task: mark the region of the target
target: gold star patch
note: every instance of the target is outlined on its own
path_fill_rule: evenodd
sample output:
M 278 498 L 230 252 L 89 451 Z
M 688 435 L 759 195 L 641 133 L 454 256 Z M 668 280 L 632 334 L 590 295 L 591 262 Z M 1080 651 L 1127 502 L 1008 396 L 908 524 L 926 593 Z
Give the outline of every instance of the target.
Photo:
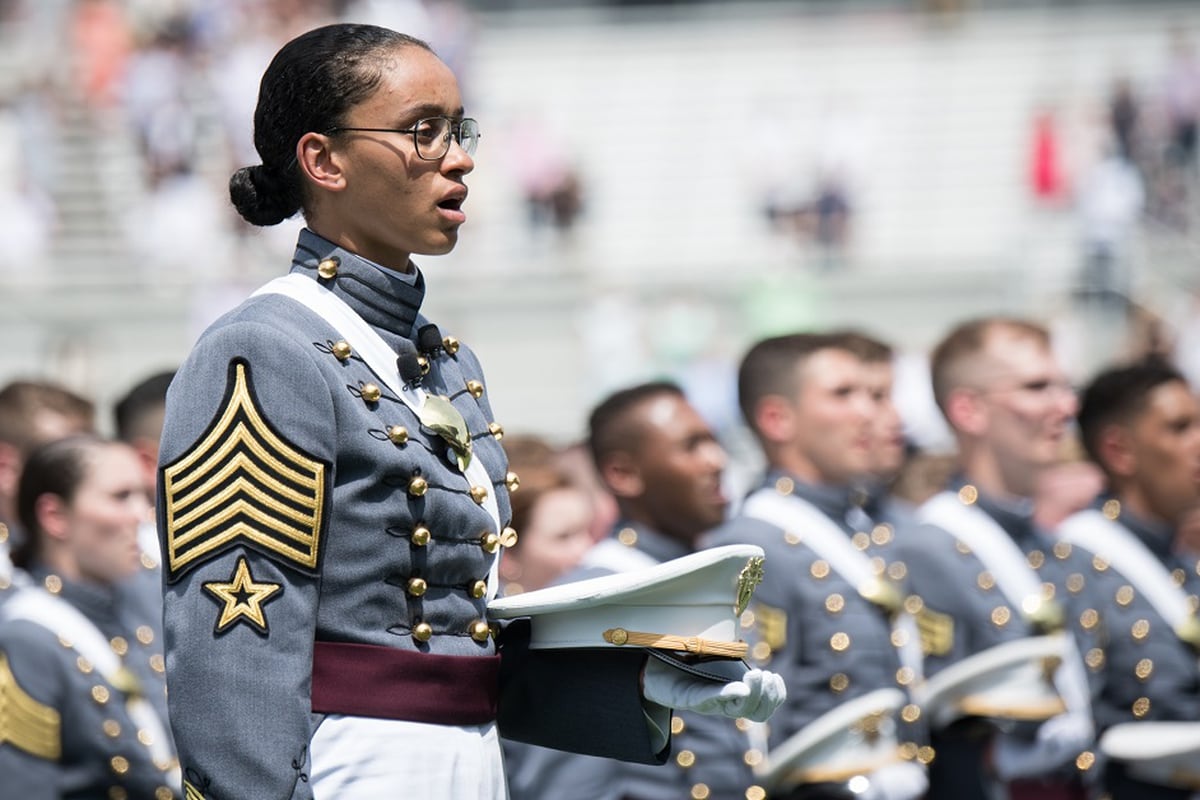
M 215 629 L 215 634 L 221 634 L 239 622 L 245 622 L 259 632 L 265 634 L 269 632 L 262 605 L 276 597 L 282 587 L 279 583 L 263 582 L 255 582 L 251 574 L 247 560 L 243 555 L 239 560 L 233 576 L 228 582 L 207 582 L 202 584 L 204 590 L 212 595 L 220 602 L 224 604 Z

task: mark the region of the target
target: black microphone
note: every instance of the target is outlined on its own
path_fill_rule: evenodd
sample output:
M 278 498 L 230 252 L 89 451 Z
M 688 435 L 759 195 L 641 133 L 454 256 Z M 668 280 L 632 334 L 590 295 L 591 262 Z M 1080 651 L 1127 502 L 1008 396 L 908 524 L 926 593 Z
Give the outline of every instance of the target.
M 440 332 L 436 325 L 432 324 L 428 324 L 418 329 L 417 344 L 421 352 L 431 355 L 441 348 L 443 344 Z
M 424 372 L 421 365 L 421 358 L 415 346 L 409 340 L 402 340 L 397 361 L 397 369 L 406 388 L 420 384 Z

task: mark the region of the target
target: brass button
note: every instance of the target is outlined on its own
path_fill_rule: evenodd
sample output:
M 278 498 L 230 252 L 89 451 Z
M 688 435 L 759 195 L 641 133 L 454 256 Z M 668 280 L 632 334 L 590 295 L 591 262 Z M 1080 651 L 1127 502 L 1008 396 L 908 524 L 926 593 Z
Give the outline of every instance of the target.
M 128 651 L 129 646 L 127 641 L 124 637 L 116 636 L 111 639 L 110 642 L 111 649 L 119 656 L 124 656 Z
M 320 261 L 317 268 L 318 275 L 323 279 L 328 280 L 335 278 L 338 273 L 338 269 L 340 265 L 340 259 L 336 256 L 331 256 Z
M 1082 574 L 1078 573 L 1073 573 L 1066 579 L 1066 587 L 1071 594 L 1078 594 L 1085 587 L 1085 580 Z
M 978 499 L 978 492 L 977 488 L 969 484 L 962 487 L 958 493 L 958 497 L 961 502 L 966 505 L 973 505 Z
M 0 522 L 0 544 L 7 542 L 9 537 L 9 531 L 8 527 L 4 524 Z
M 514 528 L 505 526 L 500 534 L 500 543 L 502 547 L 509 548 L 514 547 L 518 540 L 518 535 Z
M 841 612 L 844 607 L 844 599 L 842 595 L 835 593 L 830 595 L 826 598 L 825 605 L 827 612 L 834 614 Z
M 149 626 L 143 625 L 137 628 L 136 633 L 136 637 L 141 644 L 148 645 L 152 643 L 154 639 L 154 632 Z
M 1093 568 L 1098 572 L 1103 572 L 1107 570 L 1109 566 L 1109 562 L 1105 559 L 1098 555 L 1093 557 L 1092 562 Z
M 414 476 L 410 481 L 408 487 L 409 494 L 415 497 L 422 497 L 426 492 L 428 488 L 428 484 L 426 480 L 419 476 Z
M 474 398 L 478 399 L 481 398 L 484 392 L 484 387 L 482 383 L 476 380 L 467 380 L 466 385 L 467 390 Z
M 999 606 L 994 609 L 991 614 L 991 622 L 998 627 L 1002 627 L 1010 621 L 1011 617 L 1011 612 L 1009 608 L 1005 606 Z
M 1134 599 L 1135 593 L 1133 587 L 1129 585 L 1122 585 L 1117 591 L 1115 597 L 1117 604 L 1123 607 L 1130 605 Z
M 1139 698 L 1133 703 L 1132 708 L 1133 715 L 1137 718 L 1144 718 L 1150 709 L 1151 703 L 1149 699 L 1144 697 Z
M 1103 505 L 1101 510 L 1103 515 L 1110 520 L 1114 520 L 1118 519 L 1121 513 L 1121 505 L 1119 501 L 1115 499 L 1108 499 Z
M 622 646 L 626 644 L 628 640 L 628 632 L 622 628 L 615 628 L 610 631 L 606 631 L 605 636 L 606 639 L 616 646 Z
M 935 753 L 934 748 L 927 746 L 923 746 L 918 749 L 917 756 L 917 760 L 919 763 L 927 765 L 933 761 L 935 757 Z
M 749 766 L 754 767 L 763 762 L 763 754 L 761 750 L 755 749 L 751 749 L 746 751 L 743 757 L 743 761 Z
M 810 567 L 810 572 L 813 577 L 819 579 L 823 579 L 828 576 L 830 569 L 829 564 L 823 560 L 819 559 L 814 561 Z
M 149 747 L 153 742 L 153 736 L 147 729 L 138 729 L 136 736 L 139 742 L 145 746 Z
M 1153 663 L 1151 659 L 1147 658 L 1140 659 L 1135 667 L 1135 675 L 1139 680 L 1144 681 L 1150 677 L 1153 671 Z
M 901 710 L 901 719 L 908 723 L 912 723 L 920 719 L 921 711 L 918 705 L 912 704 L 908 704 Z
M 1071 556 L 1072 548 L 1070 542 L 1061 541 L 1057 541 L 1053 547 L 1053 552 L 1056 558 L 1060 560 L 1064 560 Z
M 121 756 L 115 756 L 109 760 L 111 768 L 116 774 L 125 774 L 129 768 L 129 763 L 127 759 Z
M 746 732 L 750 730 L 752 725 L 751 721 L 748 718 L 740 717 L 735 719 L 734 723 L 737 730 L 742 732 Z
M 1104 665 L 1105 659 L 1105 655 L 1103 650 L 1099 648 L 1093 648 L 1088 650 L 1084 657 L 1084 660 L 1087 666 L 1094 671 L 1100 670 Z
M 92 665 L 87 659 L 81 656 L 76 659 L 77 667 L 82 674 L 90 674 L 93 669 Z
M 360 389 L 362 398 L 365 402 L 372 403 L 377 402 L 380 398 L 382 394 L 380 387 L 373 383 L 364 383 Z
M 772 649 L 768 643 L 760 641 L 754 644 L 751 650 L 751 655 L 754 660 L 760 663 L 766 663 L 772 657 Z
M 428 642 L 432 636 L 433 632 L 432 627 L 428 622 L 421 622 L 414 626 L 412 632 L 413 638 L 420 642 Z
M 711 793 L 710 787 L 703 783 L 697 783 L 691 789 L 690 796 L 692 800 L 709 800 Z
M 340 340 L 332 345 L 332 354 L 340 361 L 346 361 L 352 356 L 352 349 L 348 342 L 344 340 Z
M 431 538 L 431 533 L 428 528 L 422 525 L 418 525 L 413 531 L 411 535 L 411 541 L 414 545 L 423 547 L 428 544 Z
M 1031 568 L 1036 570 L 1042 568 L 1045 560 L 1045 556 L 1043 552 L 1039 550 L 1035 550 L 1027 553 L 1027 562 Z
M 885 545 L 891 541 L 893 534 L 891 526 L 884 524 L 879 524 L 871 531 L 871 538 L 874 543 L 878 545 Z
M 1090 630 L 1096 627 L 1099 622 L 1099 613 L 1094 609 L 1086 609 L 1080 616 L 1080 625 L 1086 630 Z
M 476 580 L 471 585 L 469 591 L 471 597 L 477 599 L 483 598 L 486 594 L 487 590 L 487 583 L 483 580 Z
M 905 666 L 897 670 L 895 678 L 898 685 L 906 686 L 912 683 L 915 677 L 915 673 L 913 668 Z
M 977 584 L 980 589 L 984 591 L 989 591 L 995 587 L 995 581 L 991 573 L 987 571 L 982 571 L 977 578 Z
M 503 428 L 499 423 L 493 422 L 488 425 L 489 432 L 495 439 L 500 440 L 502 439 L 504 434 Z
M 785 531 L 784 536 L 784 541 L 789 545 L 794 546 L 800 544 L 802 541 L 802 537 L 800 534 L 793 531 Z
M 155 791 L 155 800 L 172 800 L 174 793 L 169 787 L 163 786 L 158 786 Z
M 915 615 L 924 610 L 924 601 L 920 596 L 915 594 L 907 596 L 904 602 L 904 610 L 910 614 Z
M 416 597 L 420 597 L 424 595 L 428 588 L 428 583 L 423 579 L 418 577 L 410 578 L 407 584 L 407 591 L 409 595 Z
M 902 581 L 907 575 L 907 568 L 905 562 L 897 561 L 890 564 L 887 569 L 887 573 L 890 578 L 896 581 Z
M 450 355 L 455 355 L 458 351 L 460 347 L 460 342 L 454 336 L 448 336 L 443 339 L 443 346 L 446 352 Z
M 152 670 L 158 673 L 163 673 L 165 670 L 165 663 L 163 655 L 156 653 L 150 657 L 149 662 Z
M 836 652 L 842 652 L 846 650 L 850 647 L 850 639 L 849 635 L 843 632 L 837 632 L 830 639 L 830 647 Z
M 387 432 L 388 439 L 395 445 L 403 445 L 407 443 L 409 439 L 409 434 L 407 430 L 404 426 L 395 425 L 388 427 Z
M 676 757 L 676 761 L 679 766 L 685 768 L 691 767 L 695 762 L 695 754 L 689 750 L 681 750 Z
M 791 495 L 794 491 L 794 481 L 788 477 L 784 476 L 776 480 L 775 489 L 777 493 L 784 496 Z
M 107 795 L 109 800 L 128 800 L 128 793 L 126 789 L 120 786 L 113 786 L 109 788 Z
M 1089 751 L 1083 751 L 1077 758 L 1075 763 L 1077 768 L 1081 771 L 1085 771 L 1091 768 L 1095 763 L 1095 756 L 1093 752 Z
M 685 727 L 685 722 L 680 716 L 673 716 L 671 720 L 671 733 L 674 735 L 678 735 L 684 731 Z
M 488 489 L 483 486 L 471 486 L 469 493 L 471 498 L 476 504 L 481 505 L 484 503 L 488 496 Z
M 1149 635 L 1150 627 L 1148 620 L 1140 619 L 1131 627 L 1131 633 L 1134 639 L 1140 641 L 1144 640 Z
M 116 720 L 108 719 L 103 722 L 102 728 L 105 734 L 110 738 L 117 738 L 121 732 L 121 726 Z
M 909 633 L 904 629 L 898 628 L 893 630 L 889 637 L 892 645 L 897 648 L 900 648 L 906 646 L 909 640 Z
M 478 642 L 483 642 L 487 641 L 490 635 L 491 631 L 490 627 L 486 621 L 478 620 L 471 624 L 470 629 L 471 638 Z
M 617 535 L 617 540 L 623 545 L 630 547 L 634 546 L 638 540 L 638 535 L 636 530 L 632 528 L 627 527 L 620 530 Z
M 480 545 L 485 552 L 494 553 L 499 549 L 499 536 L 493 532 L 488 532 L 480 537 Z
M 859 532 L 855 533 L 851 538 L 851 542 L 855 548 L 861 551 L 865 551 L 870 547 L 871 541 L 870 535 L 865 532 Z
M 745 793 L 745 800 L 766 800 L 767 796 L 766 791 L 763 787 L 757 785 L 753 785 L 748 787 Z
M 46 576 L 43 583 L 47 591 L 53 594 L 58 594 L 62 588 L 62 580 L 56 575 L 51 574 Z
M 518 490 L 520 485 L 520 479 L 518 474 L 512 471 L 506 473 L 505 484 L 510 492 L 514 492 Z

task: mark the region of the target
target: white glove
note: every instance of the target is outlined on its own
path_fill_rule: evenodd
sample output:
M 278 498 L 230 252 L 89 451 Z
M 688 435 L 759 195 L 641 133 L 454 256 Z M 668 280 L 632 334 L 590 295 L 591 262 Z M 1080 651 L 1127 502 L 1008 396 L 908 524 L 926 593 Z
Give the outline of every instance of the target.
M 914 800 L 924 795 L 928 787 L 928 780 L 925 768 L 918 764 L 906 761 L 885 766 L 866 775 L 868 783 L 866 788 L 856 795 L 862 800 Z
M 698 678 L 652 657 L 648 659 L 644 674 L 643 694 L 646 699 L 663 707 L 734 718 L 743 717 L 755 722 L 765 722 L 786 697 L 786 690 L 782 677 L 775 673 L 756 669 L 749 670 L 740 680 L 722 684 Z
M 996 738 L 993 762 L 997 776 L 1004 781 L 1044 774 L 1072 761 L 1092 743 L 1093 729 L 1088 715 L 1067 712 L 1050 719 L 1040 725 L 1034 741 L 1024 740 L 1002 734 Z

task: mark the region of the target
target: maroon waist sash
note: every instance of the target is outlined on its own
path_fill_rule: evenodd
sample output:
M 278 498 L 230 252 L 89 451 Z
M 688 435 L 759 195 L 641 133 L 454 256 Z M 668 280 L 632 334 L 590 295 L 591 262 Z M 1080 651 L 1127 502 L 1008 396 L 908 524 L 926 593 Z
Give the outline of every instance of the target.
M 371 717 L 447 725 L 478 725 L 495 721 L 499 688 L 499 656 L 453 656 L 426 654 L 373 645 L 316 641 L 314 645 L 311 696 L 312 710 L 317 713 Z

